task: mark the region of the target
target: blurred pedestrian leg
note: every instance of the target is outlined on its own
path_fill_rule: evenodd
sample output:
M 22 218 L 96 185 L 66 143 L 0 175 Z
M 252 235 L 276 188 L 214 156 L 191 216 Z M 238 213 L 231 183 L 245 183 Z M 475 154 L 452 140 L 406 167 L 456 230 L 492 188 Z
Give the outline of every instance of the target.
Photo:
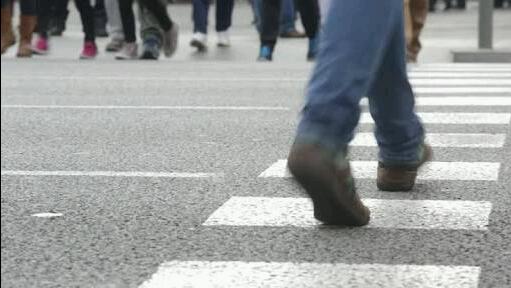
M 19 2 L 21 12 L 20 17 L 19 31 L 20 41 L 18 48 L 17 57 L 25 58 L 32 56 L 31 42 L 33 33 L 37 22 L 37 0 L 24 0 Z M 12 14 L 14 1 L 10 0 L 1 0 L 1 25 L 2 39 L 1 50 L 2 54 L 6 52 L 9 47 L 15 44 L 15 37 L 12 28 Z
M 45 5 L 38 5 L 38 15 L 37 28 L 38 36 L 32 48 L 34 53 L 40 55 L 46 55 L 49 51 L 49 36 L 50 24 L 52 20 L 53 11 L 55 7 L 56 0 L 47 0 Z
M 2 0 L 1 3 L 1 54 L 4 54 L 8 48 L 14 45 L 16 41 L 12 26 L 12 11 L 13 13 L 12 1 L 8 0 Z
M 66 29 L 66 24 L 69 13 L 68 6 L 69 0 L 54 0 L 53 5 L 51 9 L 51 14 L 49 26 L 49 32 L 50 36 L 61 36 Z
M 405 0 L 405 2 L 409 2 L 408 6 L 408 10 L 409 11 L 405 10 L 405 18 L 406 43 L 407 49 L 407 61 L 413 63 L 417 62 L 419 53 L 422 47 L 420 40 L 420 34 L 425 24 L 428 12 L 428 0 Z
M 283 0 L 282 7 L 280 18 L 280 24 L 279 31 L 280 37 L 285 38 L 305 38 L 307 34 L 300 32 L 296 29 L 296 21 L 297 17 L 295 6 L 295 0 Z
M 262 5 L 262 16 L 261 14 L 262 23 L 260 35 L 261 46 L 258 61 L 271 61 L 273 58 L 273 53 L 277 40 L 279 29 L 279 18 L 282 6 L 282 1 L 270 0 L 263 0 Z M 307 55 L 307 59 L 312 60 L 315 58 L 318 42 L 318 31 L 320 19 L 319 18 L 319 9 L 317 0 L 297 0 L 295 3 L 295 8 L 299 11 L 307 36 L 309 39 L 309 47 Z
M 191 47 L 195 47 L 200 51 L 205 51 L 207 48 L 208 20 L 210 1 L 208 0 L 192 0 L 193 8 L 192 17 L 194 25 L 192 39 L 190 43 Z M 234 0 L 216 0 L 215 15 L 216 24 L 215 28 L 218 38 L 218 46 L 225 47 L 230 46 L 230 39 L 228 31 L 232 24 L 232 16 L 234 4 Z
M 97 46 L 95 41 L 96 37 L 95 32 L 95 20 L 94 9 L 89 0 L 75 0 L 75 3 L 80 15 L 81 20 L 84 34 L 85 34 L 84 41 L 83 49 L 80 55 L 80 59 L 92 59 L 96 57 L 98 52 L 97 50 Z
M 107 37 L 109 36 L 107 30 L 107 12 L 106 12 L 104 0 L 95 0 L 95 5 L 93 6 L 94 14 L 95 35 L 98 37 L 103 37 L 101 38 Z
M 121 18 L 119 4 L 119 0 L 105 0 L 105 8 L 107 16 L 107 25 L 108 33 L 110 37 L 110 42 L 106 46 L 106 52 L 117 52 L 121 50 L 124 40 L 124 33 Z
M 313 200 L 315 218 L 326 223 L 359 226 L 367 224 L 369 220 L 369 212 L 358 197 L 347 157 L 348 145 L 354 136 L 354 132 L 360 117 L 360 102 L 363 96 L 368 96 L 370 105 L 370 111 L 375 123 L 375 134 L 380 150 L 379 154 L 380 170 L 395 172 L 399 185 L 394 186 L 388 182 L 387 174 L 378 175 L 378 183 L 383 183 L 380 187 L 391 188 L 410 188 L 414 184 L 417 168 L 430 158 L 430 151 L 423 143 L 424 132 L 421 124 L 414 110 L 414 96 L 407 77 L 403 15 L 403 0 L 345 0 L 332 1 L 324 27 L 316 65 L 307 89 L 307 97 L 293 146 L 288 159 L 289 169 Z M 410 172 L 410 177 L 402 172 Z

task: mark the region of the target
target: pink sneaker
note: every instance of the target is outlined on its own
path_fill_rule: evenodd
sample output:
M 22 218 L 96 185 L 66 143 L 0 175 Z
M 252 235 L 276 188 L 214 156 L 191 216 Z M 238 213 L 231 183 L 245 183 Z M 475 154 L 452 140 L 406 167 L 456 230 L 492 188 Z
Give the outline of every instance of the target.
M 83 49 L 80 55 L 80 59 L 93 59 L 97 56 L 98 52 L 98 49 L 94 41 L 86 41 L 84 44 Z
M 40 55 L 44 55 L 48 54 L 49 50 L 49 46 L 48 39 L 43 37 L 39 36 L 36 41 L 34 46 L 32 46 L 32 50 L 34 54 Z

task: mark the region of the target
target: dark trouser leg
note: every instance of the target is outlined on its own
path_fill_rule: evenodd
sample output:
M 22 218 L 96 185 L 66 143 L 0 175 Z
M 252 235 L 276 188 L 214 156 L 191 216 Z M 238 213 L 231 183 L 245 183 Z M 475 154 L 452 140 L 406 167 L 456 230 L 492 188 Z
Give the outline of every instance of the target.
M 37 16 L 37 1 L 35 0 L 22 0 L 18 3 L 20 3 L 20 6 L 21 14 L 27 16 Z
M 52 15 L 52 10 L 55 6 L 55 0 L 46 0 L 48 1 L 44 4 L 39 4 L 38 7 L 38 23 L 37 23 L 39 35 L 44 38 L 48 38 L 48 34 L 50 22 Z
M 217 0 L 216 5 L 216 31 L 220 32 L 225 31 L 229 29 L 232 23 L 232 15 L 234 4 L 234 0 Z
M 136 42 L 136 33 L 135 18 L 133 10 L 133 0 L 119 0 L 119 6 L 122 24 L 125 38 L 124 40 L 128 43 L 132 43 Z
M 319 8 L 317 0 L 295 0 L 296 7 L 300 14 L 300 16 L 308 38 L 314 38 L 318 30 L 320 19 Z
M 75 3 L 78 10 L 80 14 L 81 22 L 82 20 L 83 31 L 85 34 L 85 41 L 95 41 L 95 37 L 94 16 L 94 10 L 92 6 L 89 1 L 91 0 L 75 0 Z
M 194 32 L 198 32 L 202 33 L 207 34 L 208 19 L 209 9 L 209 0 L 193 0 L 193 12 L 192 16 L 194 25 Z
M 166 31 L 170 30 L 172 27 L 172 22 L 168 14 L 166 7 L 166 5 L 162 4 L 160 1 L 156 0 L 140 0 L 140 4 L 144 5 L 144 7 L 152 13 L 155 17 L 163 30 Z
M 280 0 L 263 0 L 262 5 L 262 16 L 261 14 L 262 22 L 262 29 L 260 37 L 261 45 L 266 46 L 274 47 L 277 41 L 278 34 L 279 28 L 281 5 L 282 4 Z

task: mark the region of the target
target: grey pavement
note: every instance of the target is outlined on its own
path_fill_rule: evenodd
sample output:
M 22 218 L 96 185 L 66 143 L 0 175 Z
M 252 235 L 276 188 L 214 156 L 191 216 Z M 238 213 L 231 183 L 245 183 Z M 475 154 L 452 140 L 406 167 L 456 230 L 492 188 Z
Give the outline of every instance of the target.
M 156 62 L 116 62 L 104 52 L 97 61 L 81 62 L 76 60 L 81 38 L 75 15 L 66 36 L 53 42 L 54 52 L 46 58 L 19 60 L 6 55 L 1 62 L 1 212 L 1 287 L 138 287 L 153 277 L 163 263 L 177 261 L 253 263 L 377 264 L 392 268 L 398 265 L 446 267 L 470 266 L 481 268 L 475 282 L 458 282 L 448 287 L 511 287 L 511 123 L 491 124 L 425 124 L 431 133 L 468 133 L 505 134 L 506 139 L 502 147 L 486 148 L 435 147 L 435 161 L 473 163 L 488 162 L 500 164 L 497 181 L 433 180 L 420 182 L 410 193 L 385 193 L 376 190 L 373 179 L 359 179 L 356 184 L 362 197 L 389 200 L 421 200 L 488 202 L 492 205 L 486 229 L 441 229 L 409 229 L 376 228 L 362 229 L 286 226 L 204 226 L 204 222 L 232 197 L 303 197 L 302 191 L 288 178 L 259 178 L 262 172 L 287 155 L 303 100 L 303 92 L 311 65 L 305 62 L 305 42 L 298 40 L 280 41 L 275 64 L 255 63 L 257 38 L 250 25 L 250 10 L 242 4 L 237 9 L 233 46 L 228 50 L 213 48 L 205 55 L 194 54 L 187 46 L 189 31 L 189 6 L 173 5 L 168 8 L 182 25 L 181 47 L 175 58 Z M 432 113 L 471 113 L 510 114 L 511 86 L 505 76 L 511 73 L 511 65 L 448 65 L 450 49 L 475 44 L 475 7 L 472 2 L 467 13 L 437 13 L 430 16 L 425 34 L 421 64 L 411 68 L 411 74 L 429 70 L 431 75 L 411 77 L 415 79 L 432 79 L 432 85 L 418 84 L 415 88 L 440 87 L 446 91 L 417 93 L 419 98 L 431 98 L 502 99 L 502 105 L 445 105 L 419 106 L 417 111 Z M 508 9 L 496 14 L 498 47 L 510 47 L 511 22 L 507 21 L 511 13 Z M 452 73 L 458 81 L 467 72 L 475 75 L 456 87 L 467 88 L 467 92 L 448 92 L 454 85 L 434 85 L 441 71 Z M 352 148 L 351 159 L 358 161 L 376 160 L 377 148 L 360 146 Z M 384 286 L 385 277 L 377 276 L 363 280 L 374 285 L 349 285 L 345 287 L 433 287 L 423 280 L 406 286 Z M 472 84 L 469 79 L 501 79 L 503 84 Z M 501 93 L 477 93 L 477 88 L 503 88 Z M 91 175 L 97 171 L 127 173 L 113 177 Z M 145 173 L 184 173 L 190 175 L 155 177 Z M 53 218 L 35 217 L 36 213 L 62 213 Z M 372 132 L 371 124 L 361 124 L 358 131 Z M 331 280 L 342 279 L 343 273 L 323 275 Z M 169 280 L 164 287 L 185 287 Z M 39 172 L 59 172 L 52 176 L 35 175 Z M 198 177 L 198 173 L 212 173 L 215 177 Z M 71 170 L 81 175 L 63 175 Z M 266 287 L 260 283 L 252 283 L 253 287 Z

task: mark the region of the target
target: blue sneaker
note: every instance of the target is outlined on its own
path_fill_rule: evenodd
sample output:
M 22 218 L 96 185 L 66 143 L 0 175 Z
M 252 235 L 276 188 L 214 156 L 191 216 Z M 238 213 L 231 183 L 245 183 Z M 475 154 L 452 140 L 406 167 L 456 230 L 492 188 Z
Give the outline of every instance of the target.
M 270 46 L 264 45 L 265 46 L 261 46 L 259 55 L 257 61 L 262 62 L 268 62 L 272 61 L 272 58 L 273 50 Z
M 310 38 L 309 40 L 309 44 L 307 56 L 307 60 L 310 61 L 314 61 L 317 55 L 319 43 L 319 35 L 317 35 L 313 38 Z
M 143 42 L 143 50 L 141 54 L 140 59 L 151 60 L 156 60 L 158 59 L 160 55 L 161 45 L 160 41 L 155 37 L 147 37 Z

